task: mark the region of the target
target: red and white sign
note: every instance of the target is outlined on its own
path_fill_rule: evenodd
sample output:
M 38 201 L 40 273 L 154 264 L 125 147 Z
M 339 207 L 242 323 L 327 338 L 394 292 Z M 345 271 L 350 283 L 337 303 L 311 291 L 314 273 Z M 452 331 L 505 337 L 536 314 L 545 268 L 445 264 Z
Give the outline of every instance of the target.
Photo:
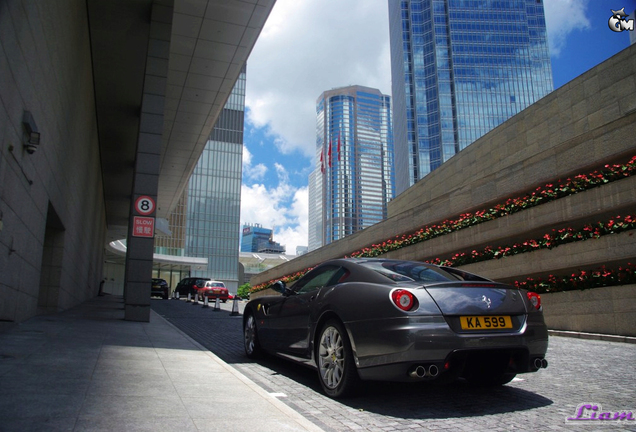
M 154 230 L 155 218 L 151 217 L 145 217 L 133 216 L 133 231 L 132 235 L 136 237 L 145 237 L 154 238 Z
M 140 196 L 135 202 L 135 210 L 140 214 L 145 215 L 149 215 L 153 213 L 155 209 L 155 201 L 151 197 L 147 196 Z

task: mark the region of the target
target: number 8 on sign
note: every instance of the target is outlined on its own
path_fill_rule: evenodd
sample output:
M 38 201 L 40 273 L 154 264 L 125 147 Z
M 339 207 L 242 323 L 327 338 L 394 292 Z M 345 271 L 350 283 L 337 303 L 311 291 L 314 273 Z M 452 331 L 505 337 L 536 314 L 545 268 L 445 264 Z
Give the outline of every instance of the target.
M 154 212 L 155 208 L 155 202 L 151 197 L 147 196 L 140 196 L 135 203 L 135 208 L 137 212 L 143 215 L 148 215 Z

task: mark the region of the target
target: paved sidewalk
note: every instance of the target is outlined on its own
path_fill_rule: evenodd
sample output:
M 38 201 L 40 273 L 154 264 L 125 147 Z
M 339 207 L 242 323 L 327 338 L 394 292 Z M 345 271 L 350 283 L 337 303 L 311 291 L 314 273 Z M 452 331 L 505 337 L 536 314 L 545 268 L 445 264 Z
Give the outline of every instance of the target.
M 549 336 L 558 336 L 576 338 L 582 339 L 595 340 L 626 343 L 636 344 L 636 337 L 628 336 L 613 335 L 594 333 L 579 332 L 575 331 L 559 330 L 548 330 Z
M 321 431 L 318 427 L 275 398 L 152 311 L 149 323 L 123 321 L 123 299 L 116 295 L 95 298 L 65 312 L 33 318 L 0 335 L 0 431 L 236 431 Z

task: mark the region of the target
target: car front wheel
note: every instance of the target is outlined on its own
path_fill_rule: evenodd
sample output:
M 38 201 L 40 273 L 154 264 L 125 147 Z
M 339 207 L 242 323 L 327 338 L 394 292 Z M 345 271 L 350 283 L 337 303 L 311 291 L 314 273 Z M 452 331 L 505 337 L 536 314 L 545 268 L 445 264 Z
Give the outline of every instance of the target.
M 263 354 L 259 343 L 255 318 L 253 314 L 249 313 L 245 319 L 244 330 L 244 346 L 246 354 L 250 358 L 254 359 L 259 357 Z
M 359 378 L 354 362 L 351 346 L 344 328 L 342 324 L 336 320 L 329 320 L 322 328 L 320 333 L 318 346 L 316 348 L 316 356 L 320 382 L 325 393 L 329 396 L 334 398 L 338 398 L 350 395 L 356 386 Z

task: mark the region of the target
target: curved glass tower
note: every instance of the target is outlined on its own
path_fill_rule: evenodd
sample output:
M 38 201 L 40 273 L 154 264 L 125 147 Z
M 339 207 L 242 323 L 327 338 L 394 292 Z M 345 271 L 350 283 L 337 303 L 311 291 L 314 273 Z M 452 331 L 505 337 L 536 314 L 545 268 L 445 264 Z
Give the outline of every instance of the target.
M 542 0 L 389 0 L 390 31 L 395 155 L 396 161 L 396 193 L 399 194 L 486 133 L 553 90 L 553 85 Z
M 385 219 L 387 215 L 387 203 L 394 195 L 392 130 L 390 97 L 375 89 L 359 86 L 350 86 L 324 92 L 317 101 L 316 159 L 318 168 L 309 176 L 309 250 L 313 250 L 361 230 Z

